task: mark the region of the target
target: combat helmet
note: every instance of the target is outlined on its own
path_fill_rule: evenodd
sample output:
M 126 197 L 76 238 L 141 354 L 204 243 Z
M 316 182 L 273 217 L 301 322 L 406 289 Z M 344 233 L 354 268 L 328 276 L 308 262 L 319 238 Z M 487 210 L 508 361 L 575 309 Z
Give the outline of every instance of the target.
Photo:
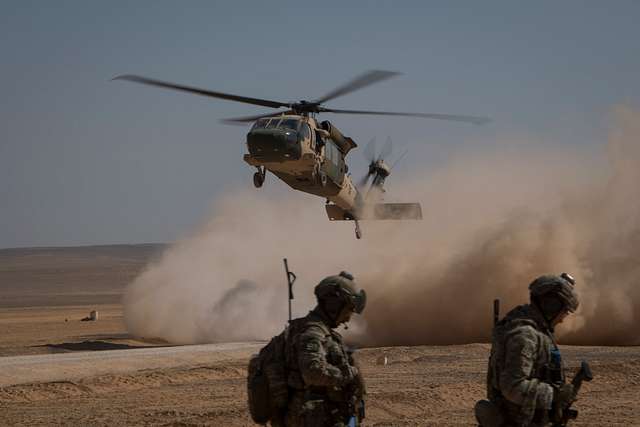
M 364 290 L 357 290 L 353 275 L 345 271 L 343 271 L 336 275 L 329 276 L 325 278 L 315 287 L 314 292 L 319 304 L 323 305 L 332 306 L 338 305 L 346 308 L 358 314 L 362 313 L 366 304 L 366 294 Z
M 571 312 L 575 312 L 580 304 L 576 293 L 574 289 L 575 279 L 567 273 L 563 273 L 557 276 L 555 275 L 544 275 L 537 278 L 529 285 L 531 302 L 539 305 L 545 315 L 549 318 L 554 316 L 563 310 L 567 310 Z

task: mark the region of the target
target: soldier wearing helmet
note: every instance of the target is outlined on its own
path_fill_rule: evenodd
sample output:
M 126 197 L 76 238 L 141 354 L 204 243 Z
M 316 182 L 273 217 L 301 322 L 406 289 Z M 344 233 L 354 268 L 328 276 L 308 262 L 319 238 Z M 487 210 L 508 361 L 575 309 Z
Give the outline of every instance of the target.
M 363 380 L 351 353 L 344 344 L 341 336 L 335 329 L 342 324 L 346 324 L 354 313 L 361 314 L 366 306 L 366 293 L 362 290 L 357 290 L 353 275 L 343 271 L 337 275 L 326 277 L 315 288 L 314 292 L 317 299 L 317 306 L 305 317 L 293 320 L 287 330 L 286 355 L 288 372 L 289 400 L 282 424 L 289 427 L 298 426 L 337 427 L 351 425 L 359 425 L 360 419 L 364 417 L 362 401 L 365 392 Z
M 479 401 L 475 408 L 476 417 L 483 427 L 501 426 L 547 426 L 560 421 L 563 411 L 568 408 L 575 399 L 573 386 L 565 380 L 564 368 L 560 352 L 554 337 L 554 328 L 579 307 L 579 302 L 574 289 L 575 281 L 568 273 L 559 275 L 546 275 L 538 277 L 529 285 L 530 303 L 516 307 L 495 325 L 492 336 L 492 346 L 487 375 L 487 388 L 488 400 Z

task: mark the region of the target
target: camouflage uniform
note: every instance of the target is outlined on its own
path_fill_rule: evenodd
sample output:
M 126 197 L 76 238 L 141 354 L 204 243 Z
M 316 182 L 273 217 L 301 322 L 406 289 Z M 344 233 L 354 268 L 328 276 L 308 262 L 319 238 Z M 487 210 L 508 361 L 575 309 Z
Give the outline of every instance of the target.
M 283 425 L 290 427 L 338 427 L 347 426 L 350 418 L 357 413 L 365 392 L 364 383 L 352 355 L 344 345 L 341 335 L 336 330 L 338 317 L 329 315 L 328 305 L 323 304 L 326 295 L 321 293 L 323 284 L 335 285 L 332 281 L 337 281 L 348 297 L 360 295 L 364 298 L 364 292 L 357 294 L 353 285 L 351 276 L 342 272 L 340 276 L 331 276 L 324 280 L 315 290 L 320 304 L 306 316 L 292 321 L 286 332 L 286 362 L 288 373 L 287 380 L 289 391 L 289 399 L 287 408 L 283 418 Z M 345 304 L 347 310 L 359 313 L 364 309 L 364 299 L 358 308 Z M 342 277 L 348 277 L 350 283 L 343 283 Z
M 546 325 L 546 321 L 538 309 L 530 304 L 514 308 L 504 319 L 500 321 L 494 330 L 492 347 L 487 378 L 488 385 L 487 389 L 489 400 L 496 403 L 510 425 L 538 426 L 546 424 L 548 411 L 552 408 L 553 394 L 550 375 L 553 374 L 563 378 L 562 366 L 554 366 L 560 362 L 558 349 L 554 341 L 553 335 Z
M 554 338 L 551 317 L 545 316 L 545 308 L 534 302 L 538 296 L 555 294 L 562 303 L 560 310 L 574 311 L 578 306 L 577 298 L 573 292 L 573 280 L 570 276 L 566 275 L 572 282 L 562 281 L 565 276 L 541 276 L 530 285 L 532 304 L 518 306 L 507 314 L 494 328 L 487 377 L 487 392 L 489 400 L 499 412 L 502 423 L 497 422 L 493 425 L 512 426 L 549 426 L 549 415 L 558 397 L 558 391 L 565 383 L 564 368 L 559 350 Z

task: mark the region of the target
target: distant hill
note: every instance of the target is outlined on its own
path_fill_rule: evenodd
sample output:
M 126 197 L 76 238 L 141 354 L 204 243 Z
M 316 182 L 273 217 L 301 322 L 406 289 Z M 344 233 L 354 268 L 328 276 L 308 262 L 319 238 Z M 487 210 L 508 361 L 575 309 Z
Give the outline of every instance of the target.
M 97 303 L 119 303 L 125 287 L 149 262 L 159 257 L 168 244 L 135 244 L 133 245 L 114 245 L 67 247 L 45 247 L 0 249 L 0 307 L 17 307 L 51 305 L 73 305 Z

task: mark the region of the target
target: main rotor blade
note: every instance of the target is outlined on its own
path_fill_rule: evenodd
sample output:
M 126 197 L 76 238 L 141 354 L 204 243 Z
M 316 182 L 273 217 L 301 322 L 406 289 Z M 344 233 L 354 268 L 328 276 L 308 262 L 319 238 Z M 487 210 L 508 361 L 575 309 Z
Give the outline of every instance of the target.
M 281 111 L 273 113 L 259 115 L 239 117 L 235 118 L 230 118 L 221 120 L 221 122 L 228 124 L 241 124 L 258 120 L 262 118 L 275 117 L 285 114 L 293 114 L 293 111 L 289 110 L 284 110 L 286 111 Z
M 191 93 L 209 97 L 217 98 L 250 104 L 274 108 L 278 108 L 287 106 L 290 104 L 274 101 L 247 97 L 219 92 L 188 86 L 163 81 L 135 75 L 120 75 L 111 80 L 124 80 L 143 84 L 153 86 L 176 90 Z
M 321 104 L 328 101 L 373 84 L 400 74 L 397 72 L 378 70 L 370 70 L 341 86 L 335 89 L 326 95 L 314 101 L 314 103 Z
M 460 115 L 442 114 L 418 113 L 394 112 L 377 111 L 355 110 L 341 110 L 321 107 L 319 112 L 328 113 L 345 114 L 368 115 L 400 116 L 426 118 L 452 121 L 465 122 L 480 125 L 485 124 L 491 121 L 491 119 L 484 117 Z

